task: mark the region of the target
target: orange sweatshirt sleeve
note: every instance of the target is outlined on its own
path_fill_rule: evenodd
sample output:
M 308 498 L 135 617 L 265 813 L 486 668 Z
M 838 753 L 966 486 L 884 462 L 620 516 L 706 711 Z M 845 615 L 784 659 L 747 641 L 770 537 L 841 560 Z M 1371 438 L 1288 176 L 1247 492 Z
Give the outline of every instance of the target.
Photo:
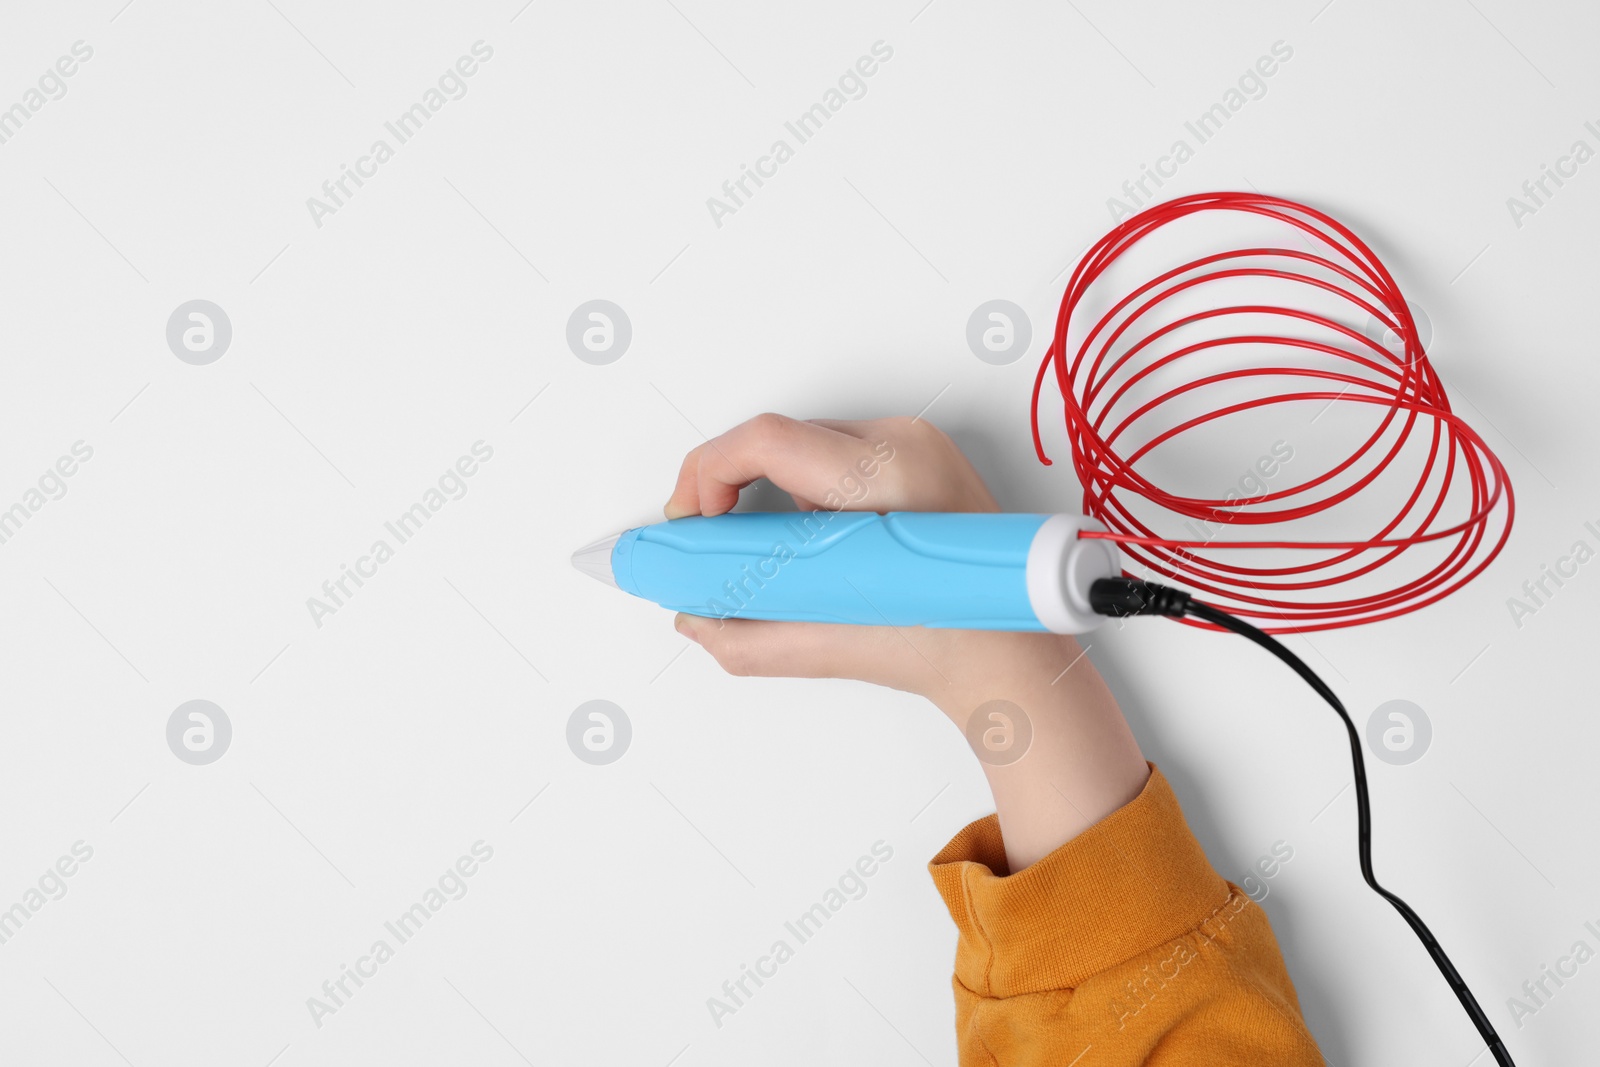
M 1111 1067 L 1319 1066 L 1324 1062 L 1308 1031 L 1266 915 L 1249 897 L 1213 869 L 1185 822 L 1175 795 L 1153 764 L 1149 780 L 1136 799 L 1015 876 L 1009 874 L 996 816 L 967 825 L 929 864 L 931 874 L 960 932 L 953 980 L 961 1067 Z

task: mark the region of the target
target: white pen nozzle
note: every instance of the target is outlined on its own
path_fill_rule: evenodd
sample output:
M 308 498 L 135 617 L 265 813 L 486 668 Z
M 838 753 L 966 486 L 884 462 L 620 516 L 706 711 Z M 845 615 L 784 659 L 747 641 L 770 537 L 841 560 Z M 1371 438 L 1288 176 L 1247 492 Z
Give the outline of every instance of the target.
M 615 534 L 608 537 L 598 540 L 575 551 L 571 557 L 572 564 L 578 570 L 597 580 L 616 588 L 617 584 L 614 574 L 611 560 L 613 550 L 620 538 L 621 534 Z

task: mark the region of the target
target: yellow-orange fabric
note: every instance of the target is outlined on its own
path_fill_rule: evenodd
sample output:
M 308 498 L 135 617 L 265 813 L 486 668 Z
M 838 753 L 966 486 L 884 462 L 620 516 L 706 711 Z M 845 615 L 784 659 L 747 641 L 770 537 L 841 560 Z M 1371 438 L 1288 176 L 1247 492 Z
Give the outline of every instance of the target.
M 1137 1064 L 1158 1067 L 1308 1067 L 1324 1063 L 1307 1028 L 1267 917 L 1258 905 L 1214 870 L 1189 829 L 1170 785 L 1152 764 L 1150 778 L 1136 799 L 1025 870 L 1009 875 L 998 820 L 993 815 L 966 826 L 928 865 L 960 933 L 953 981 L 961 1067 L 1118 1067 Z

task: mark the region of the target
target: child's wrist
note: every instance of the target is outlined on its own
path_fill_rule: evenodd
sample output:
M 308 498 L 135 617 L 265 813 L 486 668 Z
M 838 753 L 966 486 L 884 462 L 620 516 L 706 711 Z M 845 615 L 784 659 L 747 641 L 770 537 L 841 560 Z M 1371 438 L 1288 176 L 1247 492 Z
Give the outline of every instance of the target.
M 933 664 L 937 669 L 921 694 L 937 706 L 963 730 L 969 717 L 977 708 L 992 701 L 1010 701 L 1026 709 L 1056 702 L 1067 693 L 1054 685 L 1082 656 L 1081 648 L 1074 638 L 1057 634 L 965 632 L 960 652 Z

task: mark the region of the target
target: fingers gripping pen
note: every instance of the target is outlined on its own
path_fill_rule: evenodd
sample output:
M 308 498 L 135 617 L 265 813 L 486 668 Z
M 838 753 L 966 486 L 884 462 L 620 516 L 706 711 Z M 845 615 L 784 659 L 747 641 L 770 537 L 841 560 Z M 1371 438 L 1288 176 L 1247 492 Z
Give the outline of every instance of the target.
M 689 517 L 632 529 L 577 550 L 573 566 L 604 582 L 673 610 L 708 617 L 1015 631 L 1087 632 L 1106 619 L 1089 605 L 1092 582 L 1121 575 L 1120 552 L 1111 541 L 1079 539 L 1082 529 L 1104 529 L 1096 521 L 1075 515 L 820 511 L 791 513 L 731 513 L 713 517 Z

